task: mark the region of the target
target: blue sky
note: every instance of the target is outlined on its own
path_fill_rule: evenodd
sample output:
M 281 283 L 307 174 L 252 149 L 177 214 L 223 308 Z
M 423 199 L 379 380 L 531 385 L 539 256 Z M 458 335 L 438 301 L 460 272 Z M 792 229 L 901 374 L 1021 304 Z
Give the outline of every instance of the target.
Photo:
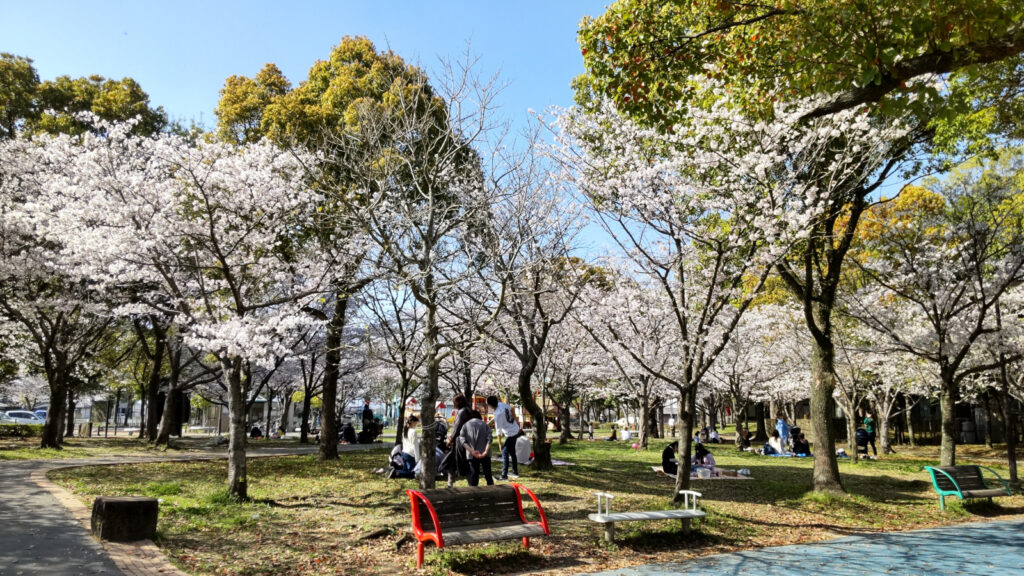
M 541 111 L 551 105 L 571 105 L 570 80 L 582 71 L 582 60 L 574 37 L 581 17 L 603 13 L 606 0 L 490 1 L 295 1 L 291 2 L 187 0 L 160 3 L 146 0 L 108 1 L 0 0 L 0 51 L 31 57 L 42 79 L 97 74 L 112 78 L 133 77 L 149 93 L 153 106 L 163 106 L 172 119 L 201 121 L 210 128 L 216 122 L 213 113 L 224 79 L 233 74 L 252 76 L 267 62 L 275 62 L 295 85 L 301 82 L 316 59 L 324 59 L 344 35 L 366 35 L 381 49 L 389 46 L 407 60 L 432 70 L 439 56 L 456 57 L 465 51 L 467 39 L 481 60 L 481 70 L 488 75 L 500 71 L 503 80 L 511 83 L 498 100 L 504 114 L 523 119 L 528 108 Z

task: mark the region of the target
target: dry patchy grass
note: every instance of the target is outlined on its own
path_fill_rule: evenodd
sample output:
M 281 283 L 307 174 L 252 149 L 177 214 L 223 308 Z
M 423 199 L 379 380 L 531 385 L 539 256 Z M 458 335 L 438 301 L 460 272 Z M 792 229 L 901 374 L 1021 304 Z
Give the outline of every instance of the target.
M 577 464 L 542 474 L 524 469 L 520 481 L 535 491 L 547 511 L 553 535 L 536 541 L 528 552 L 515 542 L 452 548 L 440 553 L 429 548 L 425 570 L 435 574 L 500 574 L 537 571 L 567 573 L 666 561 L 761 546 L 814 541 L 843 535 L 910 529 L 989 518 L 1024 514 L 1024 496 L 998 499 L 997 504 L 953 502 L 943 514 L 922 466 L 936 460 L 935 447 L 858 463 L 842 462 L 840 468 L 847 495 L 820 495 L 811 491 L 811 460 L 761 457 L 736 451 L 730 444 L 712 448 L 722 468 L 749 468 L 754 480 L 696 480 L 693 487 L 704 494 L 701 506 L 709 514 L 689 537 L 680 533 L 678 521 L 620 524 L 615 545 L 603 543 L 599 527 L 585 518 L 595 507 L 594 490 L 615 493 L 614 510 L 667 509 L 673 488 L 672 480 L 651 473 L 649 466 L 660 462 L 660 449 L 637 454 L 621 443 L 582 441 L 554 447 L 554 457 Z M 162 499 L 158 541 L 175 563 L 191 574 L 271 575 L 374 574 L 414 573 L 414 547 L 403 535 L 409 528 L 409 505 L 403 489 L 414 487 L 413 481 L 387 480 L 370 472 L 386 461 L 386 450 L 343 453 L 338 462 L 318 463 L 313 456 L 278 457 L 249 460 L 250 503 L 231 503 L 224 492 L 225 462 L 147 463 L 115 468 L 93 467 L 52 472 L 50 477 L 89 500 L 97 494 L 151 495 Z M 962 459 L 998 457 L 973 446 L 960 452 Z

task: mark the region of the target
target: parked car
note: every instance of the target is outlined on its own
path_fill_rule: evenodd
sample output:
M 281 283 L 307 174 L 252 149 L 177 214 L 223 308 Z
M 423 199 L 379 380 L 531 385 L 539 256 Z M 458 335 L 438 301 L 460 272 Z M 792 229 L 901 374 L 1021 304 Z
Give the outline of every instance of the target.
M 14 423 L 13 419 L 9 416 L 7 416 L 6 412 L 0 412 L 0 423 L 5 423 L 14 424 Z
M 45 421 L 38 418 L 33 412 L 24 410 L 10 410 L 5 413 L 13 423 L 26 424 L 34 424 L 41 425 L 45 423 Z
M 47 409 L 38 409 L 34 411 L 34 413 L 39 419 L 44 421 L 45 422 L 47 415 Z

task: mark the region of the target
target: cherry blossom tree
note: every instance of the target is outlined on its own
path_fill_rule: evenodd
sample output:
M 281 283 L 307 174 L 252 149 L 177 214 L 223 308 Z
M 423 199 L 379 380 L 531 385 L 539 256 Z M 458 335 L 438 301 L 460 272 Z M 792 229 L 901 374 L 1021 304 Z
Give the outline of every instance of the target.
M 209 351 L 217 358 L 230 407 L 228 490 L 233 498 L 247 499 L 245 381 L 253 363 L 272 365 L 274 358 L 285 354 L 294 334 L 316 321 L 302 309 L 320 291 L 325 265 L 298 242 L 294 235 L 311 217 L 310 191 L 303 184 L 304 171 L 296 157 L 268 144 L 239 146 L 188 139 L 172 135 L 131 137 L 130 124 L 105 126 L 102 137 L 88 133 L 74 140 L 68 137 L 40 138 L 34 148 L 38 161 L 50 169 L 41 185 L 40 209 L 48 213 L 48 229 L 61 242 L 64 269 L 107 290 L 131 286 L 134 299 L 116 309 L 117 314 L 160 312 L 180 328 L 185 344 Z
M 807 318 L 818 305 L 802 273 L 795 273 L 781 258 L 794 246 L 816 241 L 809 231 L 847 206 L 848 190 L 864 183 L 892 155 L 889 142 L 904 132 L 877 129 L 860 110 L 809 122 L 800 120 L 811 102 L 780 103 L 771 122 L 739 117 L 714 85 L 707 85 L 708 94 L 719 98 L 707 110 L 695 107 L 681 112 L 690 124 L 673 132 L 642 128 L 618 115 L 609 104 L 599 104 L 588 112 L 573 109 L 558 122 L 571 138 L 563 141 L 565 161 L 596 218 L 632 266 L 626 273 L 660 289 L 680 337 L 679 367 L 673 375 L 650 372 L 678 389 L 683 399 L 679 412 L 685 432 L 683 449 L 688 451 L 697 389 L 773 267 L 780 269 L 793 289 L 801 292 Z M 815 454 L 815 487 L 839 487 L 838 471 L 828 426 L 832 363 L 818 369 L 825 394 L 812 399 L 812 413 L 817 415 L 815 430 L 821 445 Z M 679 488 L 688 485 L 687 468 L 683 466 Z
M 997 332 L 995 306 L 1005 292 L 1024 280 L 1024 205 L 1015 182 L 1019 175 L 1019 162 L 980 164 L 955 172 L 947 182 L 933 184 L 935 191 L 922 190 L 897 200 L 877 217 L 896 224 L 864 239 L 870 255 L 857 265 L 874 283 L 851 298 L 851 310 L 871 328 L 887 337 L 893 347 L 935 364 L 941 384 L 942 435 L 941 462 L 944 466 L 954 465 L 957 434 L 954 407 L 962 392 L 961 386 L 968 377 L 995 368 L 997 363 L 978 353 L 978 346 Z
M 41 436 L 41 447 L 60 448 L 62 444 L 65 411 L 76 384 L 81 381 L 79 371 L 85 362 L 100 353 L 113 322 L 103 289 L 93 282 L 81 282 L 66 272 L 60 239 L 49 229 L 50 214 L 45 195 L 49 174 L 60 167 L 59 159 L 46 158 L 37 144 L 27 140 L 6 140 L 0 144 L 0 334 L 3 338 L 8 357 L 21 367 L 21 371 L 45 375 L 49 390 L 49 408 Z

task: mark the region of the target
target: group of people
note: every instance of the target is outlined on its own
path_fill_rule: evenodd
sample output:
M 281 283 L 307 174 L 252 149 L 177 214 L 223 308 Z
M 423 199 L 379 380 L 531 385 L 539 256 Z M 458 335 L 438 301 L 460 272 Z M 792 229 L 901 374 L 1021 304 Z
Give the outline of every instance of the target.
M 690 461 L 692 469 L 699 467 L 709 468 L 713 475 L 715 469 L 716 463 L 715 459 L 712 453 L 705 447 L 703 443 L 698 442 L 694 444 L 694 454 L 690 457 Z M 674 475 L 678 473 L 678 457 L 679 443 L 676 441 L 671 443 L 663 450 L 662 457 L 662 469 L 665 473 Z
M 415 478 L 420 472 L 420 431 L 430 428 L 437 437 L 435 458 L 438 473 L 446 475 L 449 488 L 459 476 L 466 476 L 470 486 L 478 486 L 482 474 L 487 485 L 494 485 L 491 461 L 493 435 L 490 426 L 484 421 L 480 412 L 469 408 L 465 396 L 459 395 L 453 399 L 455 414 L 449 435 L 444 420 L 440 418 L 430 427 L 420 427 L 420 418 L 411 414 L 404 426 L 401 444 L 396 445 L 391 454 L 388 477 Z M 501 443 L 502 467 L 498 480 L 507 480 L 511 477 L 518 477 L 518 460 L 515 448 L 517 440 L 523 436 L 523 432 L 509 405 L 493 395 L 487 397 L 486 402 L 494 415 L 494 428 L 505 440 Z
M 713 426 L 705 426 L 694 436 L 694 443 L 700 444 L 707 443 L 712 443 L 716 444 L 721 443 L 721 439 L 717 429 Z
M 790 427 L 787 418 L 784 414 L 778 414 L 776 421 L 776 426 L 767 442 L 760 452 L 765 455 L 800 456 L 811 456 L 809 443 L 799 427 Z

